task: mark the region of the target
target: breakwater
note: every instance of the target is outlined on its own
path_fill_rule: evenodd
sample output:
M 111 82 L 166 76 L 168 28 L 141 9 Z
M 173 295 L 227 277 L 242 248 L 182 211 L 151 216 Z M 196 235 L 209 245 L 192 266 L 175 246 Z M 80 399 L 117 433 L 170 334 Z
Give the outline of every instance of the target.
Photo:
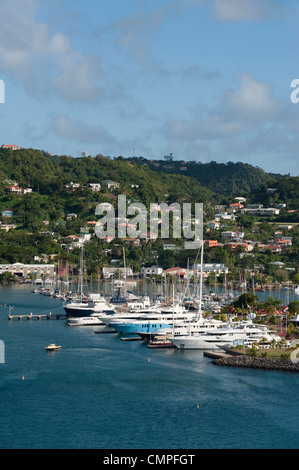
M 243 355 L 239 355 L 229 356 L 225 357 L 221 357 L 213 360 L 212 363 L 216 365 L 234 367 L 247 368 L 268 370 L 275 371 L 299 372 L 299 363 L 293 363 L 291 360 L 282 358 L 267 358 L 255 357 Z

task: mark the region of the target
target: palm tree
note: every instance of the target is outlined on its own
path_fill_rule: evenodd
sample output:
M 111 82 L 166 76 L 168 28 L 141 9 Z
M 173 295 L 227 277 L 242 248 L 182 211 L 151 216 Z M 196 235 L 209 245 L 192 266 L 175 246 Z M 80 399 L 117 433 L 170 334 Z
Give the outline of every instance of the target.
M 267 314 L 271 315 L 275 315 L 276 311 L 276 309 L 275 305 L 271 304 L 272 305 L 267 305 L 266 310 Z

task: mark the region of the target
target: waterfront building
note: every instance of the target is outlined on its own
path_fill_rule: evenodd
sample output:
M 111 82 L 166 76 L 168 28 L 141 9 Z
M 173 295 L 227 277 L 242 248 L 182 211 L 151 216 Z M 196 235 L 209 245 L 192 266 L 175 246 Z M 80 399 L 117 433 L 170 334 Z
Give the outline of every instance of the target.
M 12 264 L 0 264 L 0 274 L 7 272 L 9 272 L 21 278 L 36 274 L 37 277 L 44 278 L 50 278 L 54 279 L 55 275 L 55 264 L 32 264 L 14 263 Z

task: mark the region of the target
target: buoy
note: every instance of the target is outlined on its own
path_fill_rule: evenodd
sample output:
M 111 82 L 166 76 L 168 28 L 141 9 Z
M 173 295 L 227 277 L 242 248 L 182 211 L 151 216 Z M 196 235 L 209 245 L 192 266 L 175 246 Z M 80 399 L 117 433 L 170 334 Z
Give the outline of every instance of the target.
M 199 405 L 197 403 L 196 408 L 199 409 Z
M 24 380 L 24 375 L 22 375 L 22 380 Z
M 148 362 L 150 362 L 150 358 L 148 358 Z

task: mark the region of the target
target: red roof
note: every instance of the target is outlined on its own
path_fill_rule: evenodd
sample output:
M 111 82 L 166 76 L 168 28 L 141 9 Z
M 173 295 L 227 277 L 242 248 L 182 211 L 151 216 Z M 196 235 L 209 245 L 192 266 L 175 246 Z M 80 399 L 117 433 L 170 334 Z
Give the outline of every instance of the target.
M 2 145 L 2 148 L 7 148 L 16 147 L 20 148 L 18 147 L 20 146 L 7 144 L 5 145 L 6 144 Z

